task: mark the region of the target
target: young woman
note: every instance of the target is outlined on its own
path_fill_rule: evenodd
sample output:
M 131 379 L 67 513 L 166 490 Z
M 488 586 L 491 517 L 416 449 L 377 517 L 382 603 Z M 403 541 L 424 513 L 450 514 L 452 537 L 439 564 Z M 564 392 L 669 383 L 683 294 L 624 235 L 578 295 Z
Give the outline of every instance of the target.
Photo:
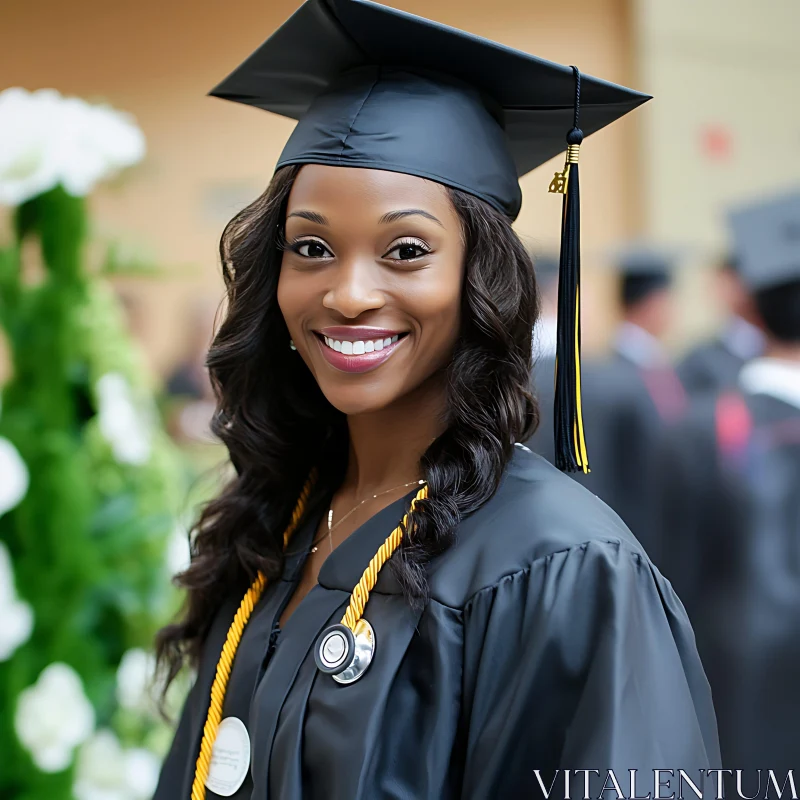
M 630 770 L 639 770 L 634 793 L 653 791 L 653 769 L 697 770 L 718 765 L 718 744 L 709 691 L 682 605 L 618 517 L 591 494 L 516 443 L 533 433 L 538 415 L 528 389 L 537 294 L 531 260 L 510 226 L 520 204 L 517 175 L 556 153 L 553 129 L 577 116 L 575 72 L 375 4 L 350 0 L 311 0 L 214 93 L 300 117 L 268 191 L 230 223 L 220 245 L 230 306 L 208 358 L 219 402 L 214 428 L 227 447 L 238 475 L 197 524 L 192 565 L 180 578 L 189 599 L 183 620 L 161 633 L 160 654 L 174 672 L 187 660 L 197 666 L 197 678 L 161 777 L 157 799 L 214 797 L 347 800 L 533 797 L 555 784 L 566 792 L 564 771 L 584 770 L 595 797 L 611 769 L 629 790 Z M 596 129 L 643 100 L 636 94 L 584 77 L 589 130 Z M 570 773 L 571 794 L 584 796 L 583 776 Z M 466 81 L 471 73 L 490 77 L 478 86 Z

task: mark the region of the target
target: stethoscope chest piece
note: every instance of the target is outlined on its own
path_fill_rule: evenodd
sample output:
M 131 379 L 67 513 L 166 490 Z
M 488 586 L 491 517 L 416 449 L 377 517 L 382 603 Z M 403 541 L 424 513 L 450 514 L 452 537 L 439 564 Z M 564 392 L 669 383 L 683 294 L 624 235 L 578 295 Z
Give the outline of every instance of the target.
M 355 632 L 345 625 L 340 623 L 326 628 L 319 637 L 315 650 L 315 661 L 319 671 L 331 675 L 339 684 L 350 684 L 359 679 L 368 668 L 374 656 L 375 644 L 375 634 L 369 622 L 361 617 L 355 625 Z

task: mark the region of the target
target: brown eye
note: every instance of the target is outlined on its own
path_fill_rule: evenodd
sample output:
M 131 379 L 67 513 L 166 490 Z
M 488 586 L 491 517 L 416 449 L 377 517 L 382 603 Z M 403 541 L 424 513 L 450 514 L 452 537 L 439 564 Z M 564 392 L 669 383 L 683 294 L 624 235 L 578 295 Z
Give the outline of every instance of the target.
M 321 243 L 315 240 L 306 240 L 292 244 L 291 249 L 294 252 L 303 257 L 317 259 L 331 257 L 332 253 Z
M 422 257 L 431 251 L 420 241 L 414 240 L 400 242 L 386 254 L 385 258 L 403 261 L 413 260 Z

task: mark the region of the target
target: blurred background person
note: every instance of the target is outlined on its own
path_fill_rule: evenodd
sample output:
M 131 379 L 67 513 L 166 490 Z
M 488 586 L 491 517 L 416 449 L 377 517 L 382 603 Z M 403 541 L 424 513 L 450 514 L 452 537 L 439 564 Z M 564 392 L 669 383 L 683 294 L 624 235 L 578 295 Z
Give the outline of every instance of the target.
M 546 253 L 539 255 L 532 255 L 540 297 L 540 316 L 534 329 L 534 358 L 537 365 L 549 360 L 551 366 L 556 353 L 557 330 L 558 294 L 558 271 L 559 267 L 558 256 L 550 253 Z
M 770 768 L 783 777 L 800 762 L 800 742 L 796 735 L 800 690 L 795 673 L 800 662 L 800 387 L 800 192 L 759 202 L 730 216 L 742 279 L 752 296 L 765 331 L 765 351 L 741 368 L 736 389 L 698 400 L 686 419 L 663 444 L 660 509 L 669 543 L 660 566 L 683 600 L 695 628 L 699 648 L 713 691 L 725 767 L 740 769 Z
M 675 306 L 672 291 L 672 280 L 677 258 L 653 246 L 638 243 L 628 245 L 618 257 L 614 266 L 619 278 L 618 298 L 621 317 L 614 335 L 611 354 L 605 359 L 585 361 L 582 372 L 583 414 L 591 472 L 574 477 L 599 496 L 621 516 L 657 564 L 659 550 L 653 513 L 653 494 L 659 477 L 652 456 L 666 427 L 679 417 L 685 409 L 685 393 L 670 363 L 670 356 L 663 342 L 674 322 Z M 552 358 L 534 368 L 534 380 L 540 400 L 541 424 L 528 446 L 552 461 Z
M 557 335 L 558 287 L 558 275 L 559 265 L 558 256 L 548 252 L 540 254 L 532 254 L 540 296 L 540 316 L 533 333 L 533 353 L 532 390 L 537 400 L 539 408 L 539 425 L 534 435 L 527 443 L 529 447 L 555 464 L 553 422 L 554 382 Z
M 682 359 L 677 368 L 678 375 L 688 394 L 716 393 L 736 386 L 740 372 L 745 363 L 763 353 L 764 337 L 761 321 L 753 297 L 742 279 L 736 258 L 729 255 L 720 264 L 714 276 L 714 292 L 723 305 L 725 317 L 721 331 L 717 336 L 699 343 Z
M 627 245 L 618 257 L 615 268 L 619 275 L 619 302 L 621 317 L 613 338 L 611 356 L 604 362 L 587 364 L 584 386 L 584 407 L 591 472 L 585 483 L 611 506 L 631 528 L 657 565 L 661 546 L 655 534 L 659 527 L 654 518 L 653 496 L 659 477 L 652 457 L 667 427 L 678 419 L 685 409 L 685 393 L 673 368 L 664 341 L 675 321 L 676 308 L 673 293 L 673 275 L 678 263 L 675 255 L 653 245 L 639 242 Z

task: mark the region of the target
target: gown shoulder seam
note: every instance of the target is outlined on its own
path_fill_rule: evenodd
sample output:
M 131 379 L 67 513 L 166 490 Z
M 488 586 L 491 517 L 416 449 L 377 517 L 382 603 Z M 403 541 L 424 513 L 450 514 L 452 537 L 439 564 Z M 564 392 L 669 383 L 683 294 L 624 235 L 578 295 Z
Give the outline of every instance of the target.
M 547 553 L 534 559 L 521 568 L 500 576 L 497 580 L 476 590 L 465 600 L 461 610 L 466 611 L 471 604 L 483 593 L 495 590 L 502 583 L 528 573 L 535 567 L 546 561 L 564 553 L 580 550 L 584 550 L 591 544 L 610 545 L 627 550 L 629 554 L 641 563 L 644 554 L 637 548 L 622 539 L 610 538 L 593 538 L 565 547 Z

